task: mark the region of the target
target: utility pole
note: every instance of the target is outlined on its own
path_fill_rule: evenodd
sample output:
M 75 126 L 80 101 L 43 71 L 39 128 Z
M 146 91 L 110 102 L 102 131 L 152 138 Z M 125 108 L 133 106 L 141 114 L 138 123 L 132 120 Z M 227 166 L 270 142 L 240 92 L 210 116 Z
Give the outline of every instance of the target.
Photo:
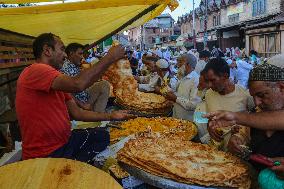
M 193 35 L 193 39 L 194 49 L 196 49 L 196 42 L 195 27 L 195 1 L 193 0 L 193 23 L 192 21 L 193 25 L 193 30 L 192 31 Z
M 207 28 L 208 14 L 208 0 L 205 0 L 205 11 L 204 26 L 204 49 L 207 45 L 208 37 Z
M 141 38 L 140 47 L 140 51 L 143 51 L 144 49 L 144 44 L 143 40 L 144 40 L 143 34 L 144 34 L 143 30 L 144 28 L 142 24 L 141 26 Z

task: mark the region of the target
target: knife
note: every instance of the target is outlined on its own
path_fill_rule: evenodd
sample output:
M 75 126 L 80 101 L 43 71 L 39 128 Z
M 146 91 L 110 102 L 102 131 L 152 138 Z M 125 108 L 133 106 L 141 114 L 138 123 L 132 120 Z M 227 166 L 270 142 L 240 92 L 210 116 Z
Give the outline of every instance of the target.
M 242 153 L 241 157 L 246 160 L 250 160 L 263 165 L 269 167 L 278 166 L 282 164 L 278 161 L 273 161 L 269 158 L 266 156 L 259 154 L 252 154 L 252 152 L 249 148 L 249 147 L 244 145 L 240 145 L 241 148 L 243 148 L 243 155 Z

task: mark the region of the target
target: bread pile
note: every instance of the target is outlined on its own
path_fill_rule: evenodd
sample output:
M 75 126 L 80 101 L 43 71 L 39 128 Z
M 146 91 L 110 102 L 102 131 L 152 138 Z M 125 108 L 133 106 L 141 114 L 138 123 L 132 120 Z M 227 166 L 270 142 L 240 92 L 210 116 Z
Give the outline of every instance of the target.
M 125 59 L 121 59 L 115 63 L 110 66 L 110 68 L 106 71 L 105 75 L 109 82 L 113 85 L 114 93 L 118 103 L 123 106 L 131 110 L 135 110 L 148 113 L 163 113 L 168 111 L 172 106 L 163 96 L 152 93 L 146 93 L 138 91 L 138 84 L 134 77 L 133 78 L 132 72 L 129 61 Z
M 212 148 L 207 145 L 191 142 L 178 136 L 165 134 L 153 134 L 147 135 L 138 137 L 127 142 L 118 154 L 118 161 L 122 162 L 131 166 L 134 166 L 152 174 L 171 179 L 181 183 L 196 184 L 206 186 L 211 186 L 230 187 L 247 189 L 250 188 L 250 181 L 249 172 L 247 166 L 241 162 L 241 160 L 228 153 L 222 152 Z
M 189 121 L 172 118 L 161 117 L 151 118 L 147 118 L 139 117 L 134 119 L 126 121 L 121 124 L 122 129 L 119 129 L 111 128 L 110 132 L 110 136 L 111 142 L 114 142 L 120 140 L 121 138 L 129 136 L 129 135 L 143 132 L 148 131 L 156 132 L 173 131 L 181 137 L 182 136 L 188 140 L 191 140 L 197 133 L 197 129 L 195 125 L 191 122 Z

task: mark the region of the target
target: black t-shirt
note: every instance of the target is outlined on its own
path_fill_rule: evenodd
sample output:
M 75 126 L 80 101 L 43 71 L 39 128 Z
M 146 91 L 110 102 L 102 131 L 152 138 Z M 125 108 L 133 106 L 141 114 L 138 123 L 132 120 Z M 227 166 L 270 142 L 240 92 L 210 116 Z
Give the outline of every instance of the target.
M 267 138 L 265 130 L 253 129 L 251 129 L 251 150 L 252 150 L 254 154 L 260 154 L 271 158 L 276 157 L 284 157 L 284 131 L 278 131 L 274 132 L 272 136 Z M 263 166 L 255 163 L 251 163 L 258 169 L 262 169 L 266 167 Z

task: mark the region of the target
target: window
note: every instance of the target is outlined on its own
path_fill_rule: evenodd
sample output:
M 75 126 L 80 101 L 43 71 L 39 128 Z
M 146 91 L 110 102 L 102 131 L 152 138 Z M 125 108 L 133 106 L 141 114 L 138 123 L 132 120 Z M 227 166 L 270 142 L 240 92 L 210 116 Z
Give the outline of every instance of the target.
M 156 33 L 156 31 L 154 27 L 153 29 L 153 33 Z
M 266 0 L 253 0 L 252 3 L 252 16 L 256 16 L 260 15 L 265 14 L 266 10 Z
M 204 31 L 204 19 L 202 18 L 200 18 L 200 31 Z
M 216 15 L 214 15 L 213 18 L 213 26 L 217 26 L 220 25 L 220 14 Z
M 273 33 L 271 34 L 266 34 L 254 36 L 250 36 L 249 42 L 250 48 L 250 50 L 254 50 L 258 52 L 260 56 L 266 57 L 270 57 L 280 53 L 280 40 L 276 40 L 279 39 L 279 33 Z
M 267 36 L 267 45 L 266 52 L 276 52 L 276 41 L 275 37 L 276 38 L 275 34 L 271 34 Z
M 239 21 L 239 14 L 234 14 L 229 16 L 228 16 L 230 24 L 231 23 L 235 23 Z
M 155 43 L 156 41 L 156 40 L 153 36 L 152 38 L 152 43 Z

